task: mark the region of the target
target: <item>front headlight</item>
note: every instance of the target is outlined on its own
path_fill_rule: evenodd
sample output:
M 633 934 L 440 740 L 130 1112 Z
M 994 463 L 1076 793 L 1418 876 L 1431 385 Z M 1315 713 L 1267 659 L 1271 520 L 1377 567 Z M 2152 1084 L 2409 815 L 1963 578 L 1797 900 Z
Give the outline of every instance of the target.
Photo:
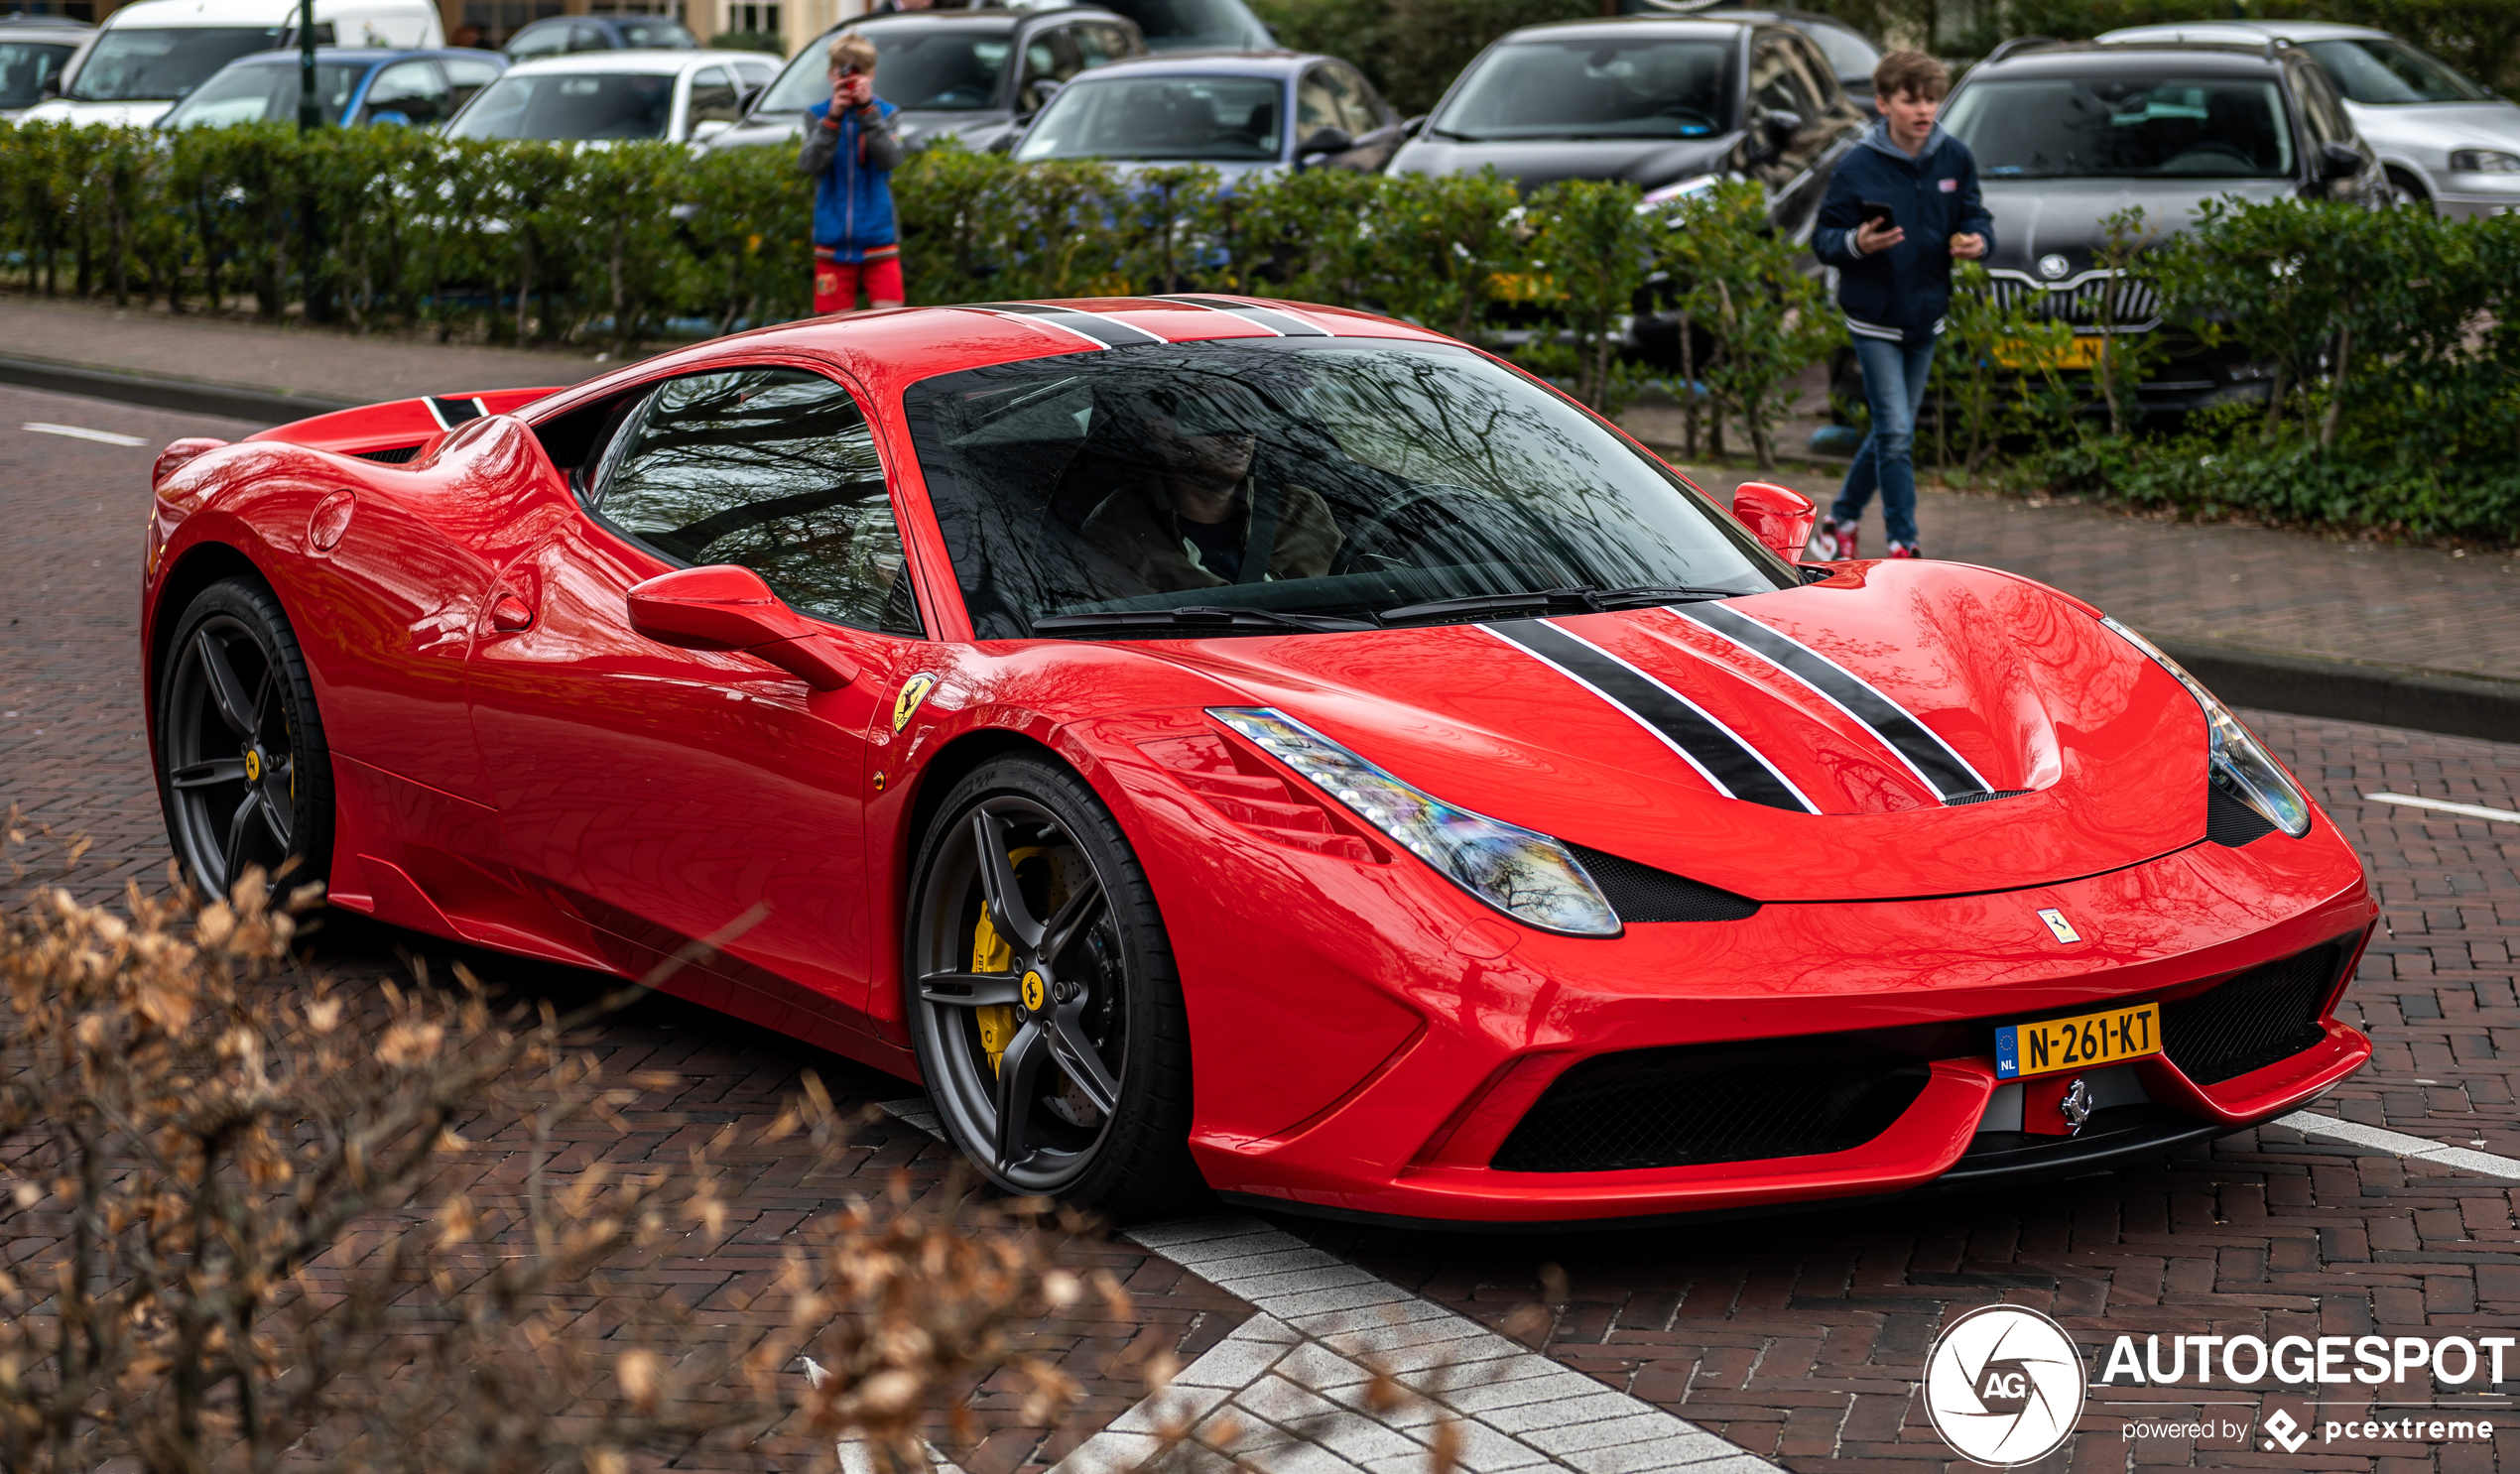
M 1211 708 L 1208 713 L 1282 762 L 1477 899 L 1536 928 L 1578 936 L 1615 936 L 1623 930 L 1619 918 L 1568 848 L 1550 837 L 1450 805 L 1391 776 L 1350 751 L 1270 708 Z
M 2200 703 L 2208 723 L 2209 781 L 2290 836 L 2300 837 L 2309 832 L 2311 817 L 2309 801 L 2272 756 L 2225 705 L 2165 653 L 2148 640 L 2113 619 L 2103 616 L 2101 622 L 2177 678 Z
M 2456 173 L 2520 174 L 2520 155 L 2492 150 L 2457 150 L 2450 155 L 2450 169 Z

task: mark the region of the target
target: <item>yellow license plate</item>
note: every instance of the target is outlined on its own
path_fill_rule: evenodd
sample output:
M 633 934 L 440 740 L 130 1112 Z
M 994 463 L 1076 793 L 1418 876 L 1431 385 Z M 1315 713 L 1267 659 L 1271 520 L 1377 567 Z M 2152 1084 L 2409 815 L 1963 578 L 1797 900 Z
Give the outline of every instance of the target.
M 1998 1077 L 2020 1078 L 2103 1065 L 2161 1052 L 2159 1006 L 2148 1001 L 2073 1017 L 2000 1027 L 1994 1034 Z
M 2079 370 L 2090 368 L 2098 359 L 2101 340 L 2097 335 L 2076 336 L 2062 350 L 2050 366 L 2057 370 Z M 2026 370 L 2035 367 L 2031 355 L 2025 352 L 2009 351 L 1999 348 L 1994 353 L 1995 360 L 2002 367 L 2015 370 Z

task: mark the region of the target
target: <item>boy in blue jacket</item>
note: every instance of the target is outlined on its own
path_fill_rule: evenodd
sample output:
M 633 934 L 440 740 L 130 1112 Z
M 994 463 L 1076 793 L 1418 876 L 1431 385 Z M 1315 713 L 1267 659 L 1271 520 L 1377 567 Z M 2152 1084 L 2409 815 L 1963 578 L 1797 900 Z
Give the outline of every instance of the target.
M 1855 558 L 1859 517 L 1877 487 L 1881 491 L 1890 558 L 1921 557 L 1915 521 L 1914 430 L 1951 293 L 1952 261 L 1981 259 L 1990 248 L 1992 220 L 1981 200 L 1973 158 L 1966 146 L 1937 126 L 1936 115 L 1951 86 L 1947 68 L 1922 52 L 1894 51 L 1883 58 L 1875 70 L 1876 98 L 1883 117 L 1837 165 L 1812 237 L 1817 257 L 1839 271 L 1839 300 L 1863 374 L 1871 425 L 1827 521 L 1815 533 L 1809 554 L 1817 560 Z
M 901 162 L 904 150 L 892 122 L 899 109 L 872 94 L 877 50 L 863 35 L 842 34 L 827 49 L 832 97 L 807 109 L 805 141 L 799 159 L 800 172 L 816 179 L 814 310 L 818 314 L 854 310 L 861 283 L 872 307 L 900 307 L 905 297 L 888 176 Z

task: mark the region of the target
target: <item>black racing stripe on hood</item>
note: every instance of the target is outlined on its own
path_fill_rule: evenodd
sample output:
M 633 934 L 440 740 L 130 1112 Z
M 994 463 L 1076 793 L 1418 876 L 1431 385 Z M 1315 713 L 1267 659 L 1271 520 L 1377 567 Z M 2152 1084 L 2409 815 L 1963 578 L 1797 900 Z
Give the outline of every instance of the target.
M 479 398 L 462 398 L 428 396 L 424 401 L 441 430 L 452 430 L 458 426 L 486 416 L 486 408 Z
M 1479 626 L 1561 672 L 1612 704 L 1680 753 L 1727 797 L 1799 813 L 1819 810 L 1737 735 L 1676 691 L 1630 664 L 1543 620 L 1513 620 Z
M 1673 607 L 1671 611 L 1755 654 L 1805 683 L 1873 732 L 1948 802 L 1988 794 L 1992 787 L 1947 743 L 1877 688 L 1812 649 L 1738 611 L 1710 603 Z

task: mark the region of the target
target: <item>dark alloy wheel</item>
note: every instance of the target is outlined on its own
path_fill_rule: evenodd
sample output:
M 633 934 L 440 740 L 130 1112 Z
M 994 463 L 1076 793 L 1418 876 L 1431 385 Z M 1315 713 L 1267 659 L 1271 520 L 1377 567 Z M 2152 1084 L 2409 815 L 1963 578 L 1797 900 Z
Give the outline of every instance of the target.
M 275 878 L 294 859 L 284 883 L 293 886 L 326 878 L 331 838 L 332 804 L 330 764 L 310 678 L 288 619 L 269 588 L 242 578 L 223 580 L 202 591 L 183 614 L 161 659 L 156 718 L 159 787 L 173 846 L 190 881 L 205 894 L 226 895 L 248 868 L 258 866 Z
M 1006 1191 L 1054 1196 L 1124 1220 L 1163 1211 L 1197 1183 L 1187 1150 L 1190 1097 L 1186 1023 L 1171 951 L 1150 889 L 1116 822 L 1076 775 L 1048 761 L 1013 756 L 990 761 L 955 785 L 920 848 L 906 930 L 907 1006 L 923 1075 L 956 1145 Z

